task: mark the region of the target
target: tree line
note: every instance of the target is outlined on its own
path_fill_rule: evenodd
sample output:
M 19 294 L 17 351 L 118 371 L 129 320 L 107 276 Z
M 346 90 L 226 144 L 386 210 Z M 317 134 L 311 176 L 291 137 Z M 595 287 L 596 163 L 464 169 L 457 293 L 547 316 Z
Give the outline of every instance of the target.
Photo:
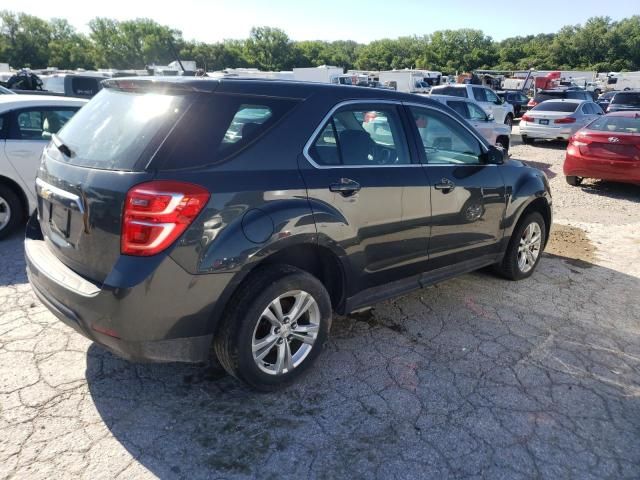
M 477 29 L 442 30 L 427 35 L 375 40 L 365 45 L 351 40 L 331 41 L 294 41 L 281 29 L 269 27 L 254 27 L 247 39 L 208 43 L 185 40 L 180 31 L 147 19 L 122 21 L 106 18 L 96 18 L 90 21 L 88 34 L 79 33 L 66 19 L 44 20 L 36 16 L 4 10 L 0 12 L 0 62 L 9 63 L 13 68 L 29 67 L 34 69 L 55 66 L 62 69 L 93 68 L 141 69 L 150 64 L 165 65 L 175 59 L 170 45 L 172 41 L 182 60 L 195 60 L 199 68 L 211 71 L 226 68 L 251 67 L 267 70 L 288 70 L 294 67 L 334 65 L 349 69 L 380 70 L 411 68 L 428 69 L 451 73 L 483 69 L 512 70 L 528 69 L 551 70 L 587 69 L 602 72 L 640 69 L 640 15 L 616 21 L 608 17 L 592 17 L 582 25 L 565 26 L 556 33 L 513 37 L 498 42 Z

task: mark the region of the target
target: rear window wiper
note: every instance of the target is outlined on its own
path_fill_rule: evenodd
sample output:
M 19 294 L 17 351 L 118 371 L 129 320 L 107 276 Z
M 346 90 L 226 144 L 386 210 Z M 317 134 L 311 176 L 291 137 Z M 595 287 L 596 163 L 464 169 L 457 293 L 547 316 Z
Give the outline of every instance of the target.
M 53 134 L 52 137 L 53 144 L 55 145 L 58 150 L 66 156 L 70 158 L 74 155 L 71 149 L 61 141 L 61 139 L 55 134 Z

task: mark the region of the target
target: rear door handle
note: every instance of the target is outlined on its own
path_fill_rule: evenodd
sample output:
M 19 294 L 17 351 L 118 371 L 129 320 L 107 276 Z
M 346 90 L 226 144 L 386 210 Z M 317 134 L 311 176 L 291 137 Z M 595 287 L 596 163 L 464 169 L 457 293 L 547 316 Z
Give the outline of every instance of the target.
M 443 193 L 448 193 L 453 190 L 455 189 L 455 184 L 450 180 L 446 178 L 442 178 L 440 182 L 441 183 L 435 183 L 434 188 L 438 190 L 443 190 Z
M 345 197 L 351 196 L 360 191 L 361 187 L 359 183 L 353 180 L 346 178 L 341 178 L 339 182 L 330 184 L 329 189 L 331 192 L 338 193 Z

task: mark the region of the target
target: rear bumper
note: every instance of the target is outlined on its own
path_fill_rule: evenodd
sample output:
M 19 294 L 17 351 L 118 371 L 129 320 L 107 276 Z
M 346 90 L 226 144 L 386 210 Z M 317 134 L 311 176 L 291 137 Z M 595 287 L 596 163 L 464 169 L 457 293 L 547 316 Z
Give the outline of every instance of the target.
M 113 285 L 97 285 L 81 277 L 64 265 L 51 252 L 43 240 L 29 237 L 29 227 L 25 244 L 25 253 L 29 280 L 37 296 L 54 315 L 79 333 L 124 358 L 137 361 L 178 362 L 202 362 L 208 359 L 216 323 L 213 313 L 218 298 L 229 283 L 232 274 L 192 275 L 186 272 L 169 257 L 165 258 L 150 276 L 138 285 L 128 288 L 123 288 Z
M 521 121 L 520 126 L 520 134 L 527 137 L 537 139 L 560 140 L 568 140 L 577 129 L 567 128 L 562 128 L 543 126 Z
M 580 155 L 573 154 L 568 151 L 564 161 L 563 170 L 565 176 L 573 176 L 636 184 L 640 184 L 640 162 L 585 158 Z M 575 153 L 575 149 L 570 146 L 569 150 Z

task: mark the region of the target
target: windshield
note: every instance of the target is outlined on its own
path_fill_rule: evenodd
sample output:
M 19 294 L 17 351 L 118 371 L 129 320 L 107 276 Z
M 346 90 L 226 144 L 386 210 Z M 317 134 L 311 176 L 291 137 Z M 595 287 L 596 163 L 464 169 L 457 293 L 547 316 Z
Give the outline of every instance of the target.
M 617 93 L 614 97 L 611 102 L 613 104 L 622 104 L 627 105 L 640 106 L 640 92 L 626 92 L 624 93 Z
M 575 103 L 555 101 L 546 101 L 539 104 L 532 109 L 532 111 L 564 112 L 567 113 L 575 112 L 579 104 Z
M 588 129 L 590 130 L 617 133 L 627 133 L 636 134 L 640 132 L 640 117 L 636 116 L 632 117 L 612 116 L 604 116 L 606 117 L 601 117 L 589 125 Z
M 168 130 L 184 112 L 188 103 L 184 96 L 153 93 L 135 93 L 118 91 L 111 89 L 103 89 L 72 118 L 58 134 L 58 138 L 73 153 L 63 161 L 78 166 L 112 170 L 132 170 L 147 148 L 155 150 Z

